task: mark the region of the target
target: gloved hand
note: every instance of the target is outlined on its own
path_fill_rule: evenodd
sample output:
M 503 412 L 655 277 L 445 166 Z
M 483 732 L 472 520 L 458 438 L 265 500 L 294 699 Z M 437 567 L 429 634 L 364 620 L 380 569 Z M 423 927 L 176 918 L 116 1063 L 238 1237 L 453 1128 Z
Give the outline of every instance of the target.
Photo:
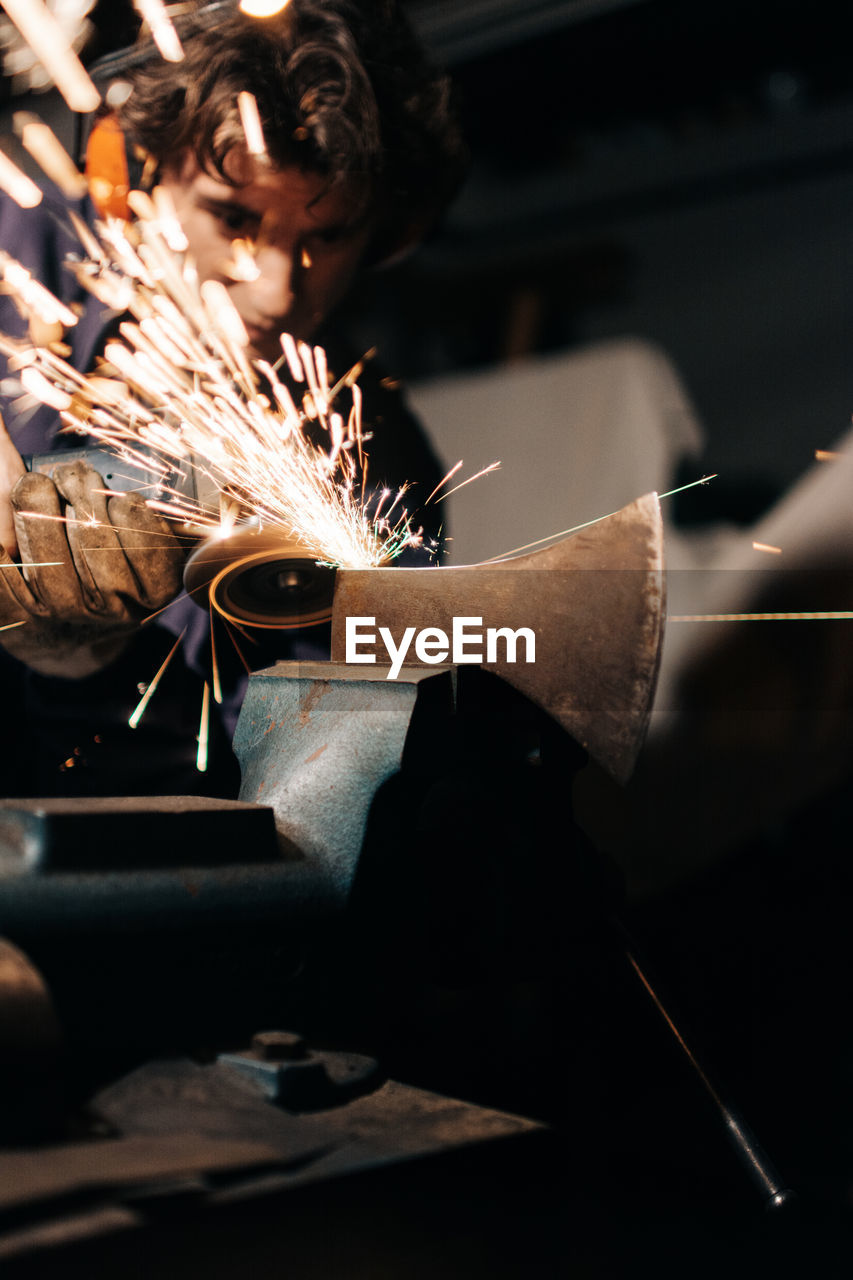
M 143 619 L 166 605 L 181 590 L 184 549 L 165 520 L 149 509 L 140 494 L 105 495 L 102 477 L 84 462 L 76 461 L 57 465 L 51 476 L 26 472 L 11 488 L 10 502 L 14 533 L 23 567 L 16 567 L 7 551 L 0 549 L 0 645 L 41 674 L 78 678 L 95 673 L 117 657 Z
M 5 547 L 9 554 L 14 556 L 17 550 L 12 509 L 10 501 L 11 491 L 17 481 L 25 472 L 26 468 L 6 429 L 1 415 L 0 417 L 0 550 Z

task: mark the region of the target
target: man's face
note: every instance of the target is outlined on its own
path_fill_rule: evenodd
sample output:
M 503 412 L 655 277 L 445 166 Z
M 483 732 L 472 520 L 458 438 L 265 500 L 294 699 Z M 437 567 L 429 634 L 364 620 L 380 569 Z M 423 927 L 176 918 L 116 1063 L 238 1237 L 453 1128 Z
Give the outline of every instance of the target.
M 371 233 L 371 223 L 357 212 L 360 205 L 353 190 L 345 184 L 327 190 L 324 177 L 295 168 L 275 169 L 252 163 L 244 154 L 231 155 L 228 170 L 235 178 L 234 186 L 208 174 L 188 155 L 180 165 L 165 169 L 160 183 L 171 194 L 201 280 L 214 279 L 223 282 L 249 333 L 250 356 L 274 363 L 282 354 L 279 334 L 284 331 L 308 341 L 346 292 L 362 260 Z M 233 279 L 235 238 L 252 242 L 256 275 L 255 279 Z

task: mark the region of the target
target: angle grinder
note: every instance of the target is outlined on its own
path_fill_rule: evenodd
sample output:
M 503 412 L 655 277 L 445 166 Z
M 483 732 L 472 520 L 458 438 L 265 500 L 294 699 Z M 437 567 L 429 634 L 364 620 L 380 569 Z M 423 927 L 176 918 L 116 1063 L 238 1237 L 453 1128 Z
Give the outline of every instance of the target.
M 186 561 L 183 583 L 188 594 L 202 609 L 210 607 L 231 623 L 254 628 L 275 629 L 309 627 L 331 619 L 335 580 L 335 568 L 317 563 L 316 556 L 281 529 L 259 527 L 256 521 L 240 522 L 231 533 L 205 537 L 202 526 L 195 527 L 201 539 Z M 195 468 L 177 469 L 171 476 L 155 478 L 140 464 L 134 467 L 107 449 L 91 447 L 80 449 L 64 449 L 23 458 L 28 470 L 50 474 L 57 465 L 81 460 L 98 472 L 111 492 L 144 491 L 149 498 L 180 494 L 205 512 L 219 512 L 219 492 L 210 478 Z

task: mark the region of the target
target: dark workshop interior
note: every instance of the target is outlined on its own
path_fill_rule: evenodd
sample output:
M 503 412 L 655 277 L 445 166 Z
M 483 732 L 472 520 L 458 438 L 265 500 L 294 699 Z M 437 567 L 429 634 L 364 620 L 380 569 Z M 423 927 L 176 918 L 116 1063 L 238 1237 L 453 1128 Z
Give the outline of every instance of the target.
M 344 924 L 330 930 L 318 905 L 257 867 L 272 836 L 248 814 L 224 815 L 248 860 L 238 873 L 190 861 L 183 880 L 212 894 L 210 914 L 183 936 L 177 905 L 146 935 L 146 910 L 166 888 L 164 866 L 138 870 L 125 900 L 85 889 L 67 921 L 50 884 L 26 902 L 11 883 L 0 807 L 0 908 L 33 940 L 74 1018 L 63 1088 L 75 1106 L 64 1144 L 107 1146 L 136 1098 L 157 1117 L 137 1128 L 139 1176 L 0 1204 L 0 1267 L 17 1280 L 75 1276 L 231 1279 L 248 1271 L 318 1280 L 621 1280 L 630 1277 L 848 1277 L 853 1260 L 853 863 L 853 620 L 832 623 L 765 623 L 760 640 L 717 651 L 675 737 L 662 752 L 663 783 L 644 793 L 658 756 L 623 790 L 597 774 L 579 747 L 472 680 L 468 718 L 447 731 L 441 710 L 420 694 L 401 774 L 380 788 Z M 838 5 L 826 0 L 716 0 L 406 0 L 412 24 L 452 75 L 471 156 L 469 177 L 442 223 L 411 258 L 373 277 L 345 305 L 348 334 L 420 398 L 459 379 L 486 379 L 628 337 L 665 353 L 685 387 L 704 436 L 701 452 L 675 461 L 673 487 L 714 471 L 720 479 L 677 496 L 668 517 L 675 535 L 758 525 L 824 451 L 846 436 L 853 411 L 853 67 Z M 269 1138 L 254 1100 L 205 1094 L 200 1074 L 279 1001 L 285 1026 L 371 1089 L 365 1062 L 414 1092 L 397 1098 L 389 1138 L 379 1111 L 363 1121 L 353 1168 L 306 1104 L 308 1135 L 289 1133 L 291 1162 L 241 1178 L 219 1148 Z M 11 1060 L 0 1069 L 7 1177 L 37 1180 L 56 1131 L 48 1116 L 37 1142 L 15 1122 L 48 1095 Z M 797 601 L 764 609 L 853 610 L 853 543 L 797 583 Z M 182 1128 L 182 1105 L 209 1129 L 193 1175 L 150 1174 L 151 1144 Z M 131 42 L 138 23 L 129 0 L 96 0 L 83 61 L 89 64 Z M 8 118 L 21 107 L 60 119 L 55 94 L 20 93 L 5 79 L 0 102 L 2 148 L 16 152 Z M 120 1084 L 196 1034 L 195 1056 L 179 1079 Z M 170 814 L 136 815 L 128 847 L 157 841 Z M 560 424 L 522 425 L 530 453 L 546 455 Z M 406 1144 L 431 1106 L 441 1113 L 424 1146 Z M 247 914 L 230 927 L 227 884 Z M 536 770 L 519 744 L 540 733 Z M 304 1052 L 283 1042 L 263 1066 Z M 716 844 L 704 834 L 738 810 Z M 543 490 L 557 489 L 561 478 L 544 467 Z M 150 995 L 173 985 L 164 1009 Z

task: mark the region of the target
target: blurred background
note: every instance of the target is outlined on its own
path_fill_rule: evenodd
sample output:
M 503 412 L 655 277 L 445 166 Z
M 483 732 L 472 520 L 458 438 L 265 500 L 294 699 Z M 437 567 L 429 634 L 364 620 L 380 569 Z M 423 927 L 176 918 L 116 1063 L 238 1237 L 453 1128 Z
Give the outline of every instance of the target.
M 840 36 L 837 8 L 826 1 L 785 0 L 770 7 L 758 0 L 723 0 L 703 6 L 668 0 L 413 0 L 411 15 L 456 81 L 473 157 L 470 179 L 440 234 L 393 279 L 376 281 L 376 317 L 370 337 L 406 378 L 424 381 L 440 407 L 437 385 L 460 369 L 481 374 L 534 357 L 580 352 L 585 345 L 628 336 L 655 344 L 674 365 L 704 437 L 700 465 L 721 477 L 683 503 L 680 519 L 753 519 L 848 427 L 853 411 L 853 319 L 849 285 L 853 216 L 853 69 Z M 572 415 L 569 403 L 561 421 L 549 420 L 532 404 L 526 421 L 512 424 L 526 439 L 560 447 Z M 553 471 L 543 467 L 543 484 L 554 486 Z M 478 501 L 474 485 L 464 502 Z M 685 480 L 703 473 L 694 465 Z

